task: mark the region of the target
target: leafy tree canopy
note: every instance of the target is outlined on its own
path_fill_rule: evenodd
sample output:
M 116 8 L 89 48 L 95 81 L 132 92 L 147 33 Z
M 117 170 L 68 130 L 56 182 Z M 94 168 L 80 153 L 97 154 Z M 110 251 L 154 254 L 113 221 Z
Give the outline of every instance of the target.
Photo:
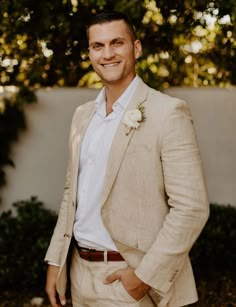
M 143 55 L 136 68 L 145 81 L 156 88 L 174 85 L 201 86 L 208 85 L 217 85 L 236 84 L 236 65 L 235 56 L 236 42 L 235 38 L 236 30 L 235 22 L 236 14 L 236 0 L 178 0 L 174 1 L 170 0 L 133 0 L 129 1 L 123 0 L 118 1 L 106 0 L 42 0 L 38 1 L 26 0 L 0 0 L 0 7 L 0 84 L 4 85 L 31 86 L 35 87 L 44 86 L 99 86 L 100 82 L 98 78 L 92 71 L 87 55 L 86 46 L 85 25 L 91 15 L 105 9 L 113 9 L 128 13 L 132 19 L 143 45 Z
M 155 88 L 164 88 L 181 85 L 190 86 L 225 86 L 236 83 L 236 0 L 230 0 L 128 0 L 121 0 L 117 1 L 109 0 L 41 0 L 37 1 L 27 0 L 0 0 L 0 148 L 0 187 L 6 182 L 5 165 L 14 165 L 11 156 L 11 143 L 17 139 L 21 130 L 25 129 L 26 125 L 23 109 L 25 103 L 32 103 L 37 99 L 33 91 L 42 86 L 81 86 L 100 87 L 101 83 L 98 77 L 93 71 L 88 56 L 86 42 L 85 25 L 91 16 L 103 10 L 115 10 L 125 12 L 131 17 L 143 46 L 143 55 L 137 64 L 137 70 L 141 77 L 150 85 Z

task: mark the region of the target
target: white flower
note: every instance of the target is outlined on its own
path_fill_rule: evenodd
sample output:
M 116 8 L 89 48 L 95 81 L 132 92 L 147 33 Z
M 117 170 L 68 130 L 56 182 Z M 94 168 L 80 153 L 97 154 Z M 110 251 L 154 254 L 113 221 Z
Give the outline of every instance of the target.
M 137 129 L 140 125 L 140 123 L 142 119 L 142 113 L 137 109 L 135 110 L 130 110 L 126 112 L 122 121 L 126 126 L 130 128 L 134 128 Z
M 145 109 L 143 105 L 143 102 L 142 102 L 137 105 L 137 109 L 134 110 L 130 110 L 126 112 L 122 121 L 128 128 L 126 132 L 126 135 L 128 135 L 132 129 L 137 129 L 140 125 L 140 123 L 146 120 L 145 112 Z
M 128 135 L 132 129 L 137 129 L 140 125 L 140 123 L 145 121 L 146 119 L 145 113 L 145 109 L 143 105 L 143 102 L 142 102 L 137 105 L 137 109 L 133 110 L 130 110 L 126 112 L 122 121 L 128 128 L 126 132 L 126 135 Z

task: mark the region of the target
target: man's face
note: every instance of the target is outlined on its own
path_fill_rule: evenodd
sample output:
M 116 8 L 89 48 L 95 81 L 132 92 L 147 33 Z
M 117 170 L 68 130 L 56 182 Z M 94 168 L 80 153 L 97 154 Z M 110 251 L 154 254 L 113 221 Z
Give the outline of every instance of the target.
M 141 44 L 139 40 L 134 41 L 128 27 L 122 19 L 118 21 L 114 21 L 101 24 L 92 25 L 89 29 L 88 33 L 89 37 L 89 51 L 90 59 L 94 69 L 105 85 L 112 84 L 129 84 L 135 75 L 135 61 L 140 56 L 142 51 Z

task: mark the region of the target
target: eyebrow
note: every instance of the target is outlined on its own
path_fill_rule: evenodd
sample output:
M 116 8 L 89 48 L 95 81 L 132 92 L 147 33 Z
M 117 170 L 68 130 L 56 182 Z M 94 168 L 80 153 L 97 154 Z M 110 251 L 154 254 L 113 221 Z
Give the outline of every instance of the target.
M 128 40 L 126 38 L 122 37 L 118 37 L 113 39 L 108 43 L 113 43 L 117 41 L 118 40 L 122 40 L 123 41 Z M 95 44 L 105 45 L 103 44 L 105 43 L 97 41 L 93 41 L 88 45 L 91 46 Z

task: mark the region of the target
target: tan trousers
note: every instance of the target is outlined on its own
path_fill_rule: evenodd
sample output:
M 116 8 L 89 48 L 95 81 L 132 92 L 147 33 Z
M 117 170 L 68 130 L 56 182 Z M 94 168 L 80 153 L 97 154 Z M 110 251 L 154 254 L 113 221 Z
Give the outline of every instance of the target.
M 129 267 L 125 261 L 103 263 L 105 262 L 91 262 L 81 259 L 76 249 L 73 253 L 70 273 L 71 283 L 71 294 L 73 307 L 144 307 L 152 307 L 156 306 L 148 295 L 138 302 L 128 294 L 120 281 L 116 281 L 110 284 L 106 285 L 103 282 L 106 276 L 119 269 L 123 269 Z

